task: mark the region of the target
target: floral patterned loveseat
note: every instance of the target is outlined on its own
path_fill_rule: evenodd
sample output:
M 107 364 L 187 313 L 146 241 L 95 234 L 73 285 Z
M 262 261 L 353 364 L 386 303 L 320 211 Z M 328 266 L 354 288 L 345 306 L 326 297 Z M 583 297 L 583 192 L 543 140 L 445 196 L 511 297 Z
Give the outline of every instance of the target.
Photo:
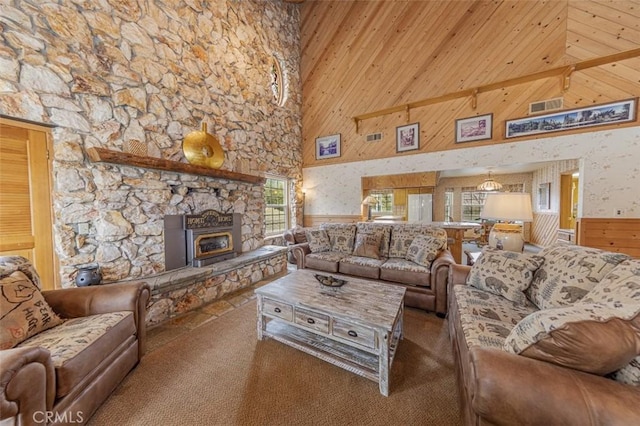
M 466 424 L 570 425 L 621 425 L 640 424 L 640 260 L 634 260 L 625 255 L 574 245 L 558 245 L 544 248 L 536 256 L 485 248 L 473 267 L 454 265 L 450 270 L 449 287 L 449 330 L 455 357 L 464 420 Z
M 150 296 L 150 289 L 147 283 L 124 283 L 46 291 L 41 291 L 39 276 L 28 259 L 17 256 L 0 256 L 0 423 L 21 425 L 44 424 L 84 424 L 127 374 L 139 361 L 144 353 L 146 305 Z
M 359 222 L 346 224 L 327 223 L 315 228 L 295 228 L 286 232 L 284 236 L 299 269 L 308 268 L 326 272 L 343 274 L 384 281 L 406 287 L 405 305 L 435 312 L 442 317 L 447 312 L 447 283 L 450 265 L 456 263 L 447 247 L 447 235 L 445 230 L 425 224 Z

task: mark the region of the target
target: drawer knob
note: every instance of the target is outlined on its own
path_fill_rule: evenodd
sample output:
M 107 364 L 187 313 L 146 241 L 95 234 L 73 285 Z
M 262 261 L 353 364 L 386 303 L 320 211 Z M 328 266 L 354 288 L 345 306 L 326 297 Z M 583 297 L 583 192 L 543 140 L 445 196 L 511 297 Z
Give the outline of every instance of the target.
M 312 318 L 308 318 L 307 321 L 307 323 L 311 324 L 315 324 L 315 320 Z
M 358 337 L 358 335 L 356 331 L 350 330 L 349 330 L 347 334 L 352 337 Z
M 277 307 L 273 309 L 275 310 L 274 311 L 277 313 L 281 313 L 281 309 Z

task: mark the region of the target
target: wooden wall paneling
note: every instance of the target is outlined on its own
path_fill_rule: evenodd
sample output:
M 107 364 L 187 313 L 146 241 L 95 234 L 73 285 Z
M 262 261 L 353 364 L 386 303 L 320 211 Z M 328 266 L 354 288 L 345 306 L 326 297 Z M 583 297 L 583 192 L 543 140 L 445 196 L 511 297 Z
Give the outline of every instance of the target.
M 324 223 L 355 223 L 359 221 L 366 220 L 366 216 L 362 217 L 357 215 L 305 215 L 303 222 L 305 227 L 313 227 L 318 226 Z
M 556 242 L 559 218 L 557 213 L 534 213 L 534 219 L 531 228 L 531 243 L 543 247 L 550 246 Z
M 579 245 L 603 249 L 627 254 L 635 258 L 640 258 L 640 219 L 630 218 L 580 218 L 578 227 L 577 242 Z

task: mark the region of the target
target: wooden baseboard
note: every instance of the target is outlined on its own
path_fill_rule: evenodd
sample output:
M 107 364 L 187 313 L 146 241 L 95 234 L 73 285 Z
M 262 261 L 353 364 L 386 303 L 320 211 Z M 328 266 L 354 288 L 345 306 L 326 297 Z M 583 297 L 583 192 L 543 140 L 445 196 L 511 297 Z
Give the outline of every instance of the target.
M 317 226 L 323 223 L 355 223 L 366 219 L 358 215 L 305 215 L 303 222 L 304 226 L 307 227 Z

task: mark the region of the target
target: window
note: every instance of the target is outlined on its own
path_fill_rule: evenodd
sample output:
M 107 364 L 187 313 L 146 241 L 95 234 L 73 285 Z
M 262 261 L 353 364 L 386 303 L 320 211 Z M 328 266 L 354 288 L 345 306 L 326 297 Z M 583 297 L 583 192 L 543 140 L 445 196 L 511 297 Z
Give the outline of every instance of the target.
M 267 236 L 282 233 L 289 227 L 288 200 L 288 184 L 286 179 L 274 177 L 267 177 L 265 185 L 265 232 Z
M 467 222 L 481 222 L 480 216 L 486 197 L 489 192 L 478 191 L 475 187 L 463 187 L 461 194 L 461 220 Z M 503 185 L 503 192 L 522 192 L 523 188 L 523 184 L 509 184 L 507 185 Z
M 279 57 L 274 55 L 272 59 L 270 72 L 271 76 L 271 88 L 273 93 L 274 99 L 279 106 L 284 106 L 287 99 L 287 78 L 286 69 L 283 62 Z
M 453 210 L 454 192 L 453 188 L 445 188 L 445 196 L 444 217 L 445 221 L 449 222 L 453 222 Z
M 372 208 L 372 213 L 385 214 L 391 214 L 393 210 L 393 190 L 384 190 L 380 191 L 373 191 L 369 194 L 377 199 L 377 203 L 371 206 Z

